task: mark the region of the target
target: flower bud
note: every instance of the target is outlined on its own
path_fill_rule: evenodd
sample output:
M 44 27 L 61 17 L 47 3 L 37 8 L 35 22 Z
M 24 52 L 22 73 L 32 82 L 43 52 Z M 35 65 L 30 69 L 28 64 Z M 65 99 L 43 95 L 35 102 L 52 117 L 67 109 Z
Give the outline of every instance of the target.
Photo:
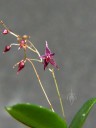
M 25 45 L 25 41 L 23 40 L 21 40 L 20 44 L 20 48 L 21 48 Z
M 29 36 L 27 35 L 23 35 L 23 39 L 25 40 L 29 39 Z
M 4 35 L 8 34 L 8 30 L 6 29 L 4 29 L 3 32 Z
M 20 71 L 25 67 L 25 63 L 24 60 L 21 60 L 18 65 L 18 68 L 17 75 L 19 72 Z
M 3 52 L 4 53 L 9 51 L 11 47 L 12 46 L 9 45 L 5 46 L 5 48 Z

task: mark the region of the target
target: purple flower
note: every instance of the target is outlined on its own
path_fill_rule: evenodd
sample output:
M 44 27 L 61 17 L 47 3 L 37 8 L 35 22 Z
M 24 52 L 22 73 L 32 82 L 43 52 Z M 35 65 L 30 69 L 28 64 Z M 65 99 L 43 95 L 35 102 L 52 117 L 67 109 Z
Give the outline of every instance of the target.
M 48 46 L 47 40 L 46 43 L 45 54 L 39 57 L 41 58 L 45 61 L 43 62 L 44 66 L 44 70 L 45 70 L 49 63 L 55 67 L 58 68 L 58 67 L 54 59 L 54 57 L 55 53 L 52 53 Z

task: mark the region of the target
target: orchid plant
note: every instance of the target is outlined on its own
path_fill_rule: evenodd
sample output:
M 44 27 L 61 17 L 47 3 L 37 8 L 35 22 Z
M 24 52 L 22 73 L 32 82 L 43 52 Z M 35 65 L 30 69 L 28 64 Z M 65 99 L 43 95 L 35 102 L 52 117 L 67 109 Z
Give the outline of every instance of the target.
M 6 52 L 10 51 L 13 46 L 17 46 L 18 50 L 20 50 L 22 49 L 24 54 L 23 58 L 12 67 L 14 68 L 18 65 L 17 74 L 21 73 L 19 72 L 24 69 L 27 61 L 28 62 L 29 62 L 34 70 L 35 73 L 40 86 L 45 97 L 49 105 L 49 109 L 44 107 L 43 107 L 28 103 L 21 103 L 11 106 L 5 107 L 5 108 L 9 114 L 17 120 L 29 127 L 34 128 L 82 128 L 87 117 L 91 109 L 96 102 L 96 98 L 92 98 L 85 102 L 84 104 L 76 114 L 73 119 L 71 123 L 68 126 L 64 111 L 64 109 L 61 96 L 60 93 L 59 88 L 55 75 L 54 68 L 59 69 L 59 68 L 54 58 L 55 53 L 50 51 L 47 40 L 45 43 L 45 51 L 44 55 L 41 55 L 38 50 L 35 46 L 30 40 L 30 36 L 26 35 L 24 35 L 22 36 L 15 33 L 9 29 L 3 21 L 0 21 L 0 23 L 3 27 L 2 33 L 4 36 L 8 34 L 9 34 L 15 37 L 17 41 L 17 43 L 13 43 L 6 46 L 5 47 L 3 53 L 8 53 Z M 61 107 L 63 118 L 58 115 L 55 111 L 53 107 L 41 81 L 40 77 L 34 64 L 34 61 L 36 61 L 40 63 L 44 66 L 44 70 L 49 70 L 50 74 L 51 73 L 54 80 L 54 84 L 56 88 L 57 92 Z M 38 58 L 34 59 L 35 58 L 29 58 L 26 51 L 27 49 L 36 54 L 37 54 Z

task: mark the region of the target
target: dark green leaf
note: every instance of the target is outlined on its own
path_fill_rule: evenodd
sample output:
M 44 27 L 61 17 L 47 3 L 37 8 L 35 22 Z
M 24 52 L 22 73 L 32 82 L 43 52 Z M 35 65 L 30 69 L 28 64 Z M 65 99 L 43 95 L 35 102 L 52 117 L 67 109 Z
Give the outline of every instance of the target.
M 82 128 L 83 125 L 89 113 L 93 106 L 96 102 L 96 98 L 91 98 L 93 99 L 88 100 L 81 108 L 76 114 L 73 119 L 69 127 L 70 128 Z
M 28 103 L 29 104 L 17 104 L 13 106 L 9 107 L 6 107 L 6 109 L 11 116 L 12 116 L 19 121 L 28 126 L 34 128 L 67 128 L 67 126 L 65 120 L 61 119 L 55 112 L 53 112 L 50 110 L 40 106 L 33 105 Z

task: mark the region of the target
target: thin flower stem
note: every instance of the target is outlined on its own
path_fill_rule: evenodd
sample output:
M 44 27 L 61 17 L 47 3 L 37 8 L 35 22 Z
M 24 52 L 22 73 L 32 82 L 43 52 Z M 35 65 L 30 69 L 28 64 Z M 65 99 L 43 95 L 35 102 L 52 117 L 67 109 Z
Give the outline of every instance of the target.
M 18 37 L 18 35 L 9 30 L 8 30 L 10 34 L 16 37 Z
M 33 61 L 42 62 L 41 60 L 37 59 L 29 59 Z
M 62 101 L 59 90 L 58 86 L 54 72 L 54 70 L 53 69 L 49 69 L 49 70 L 52 74 L 55 84 L 58 95 L 60 102 L 62 113 L 64 118 L 65 118 L 64 109 Z
M 36 48 L 31 41 L 28 40 L 28 41 L 32 47 L 36 50 L 38 50 Z
M 18 37 L 18 35 L 9 30 L 9 28 L 5 25 L 3 21 L 0 21 L 1 25 L 2 24 L 5 29 L 7 29 L 10 34 L 16 37 Z
M 26 53 L 26 49 L 24 49 L 24 59 L 25 61 L 27 57 Z
M 6 26 L 2 20 L 1 19 L 0 24 L 2 24 L 5 29 L 9 30 L 7 26 Z
M 19 44 L 13 43 L 9 46 L 19 46 Z
M 33 60 L 31 60 L 27 58 L 25 59 L 28 60 L 31 64 L 34 70 L 38 80 L 41 88 L 47 100 L 48 104 L 49 104 L 52 111 L 54 112 L 54 110 L 51 103 L 49 99 L 43 86 L 41 82 L 40 78 L 34 65 L 32 61 Z
M 32 42 L 28 40 L 28 41 L 33 48 L 35 49 L 35 51 L 38 55 L 40 57 L 40 54 L 36 47 L 34 46 Z M 39 59 L 41 59 L 42 62 L 42 58 Z
M 36 53 L 36 50 L 33 49 L 27 45 L 27 48 Z

